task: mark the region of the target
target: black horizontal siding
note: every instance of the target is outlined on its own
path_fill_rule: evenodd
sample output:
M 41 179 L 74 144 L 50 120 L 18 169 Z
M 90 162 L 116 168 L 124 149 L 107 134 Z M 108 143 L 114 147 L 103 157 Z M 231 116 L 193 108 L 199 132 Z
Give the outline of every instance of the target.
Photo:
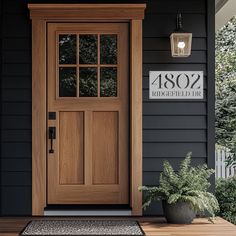
M 153 115 L 151 116 L 158 115 L 163 115 L 167 116 L 176 115 L 185 115 L 190 116 L 194 115 L 198 116 L 201 115 L 206 115 L 207 113 L 206 103 L 204 102 L 200 103 L 200 102 L 192 104 L 193 103 L 187 102 L 189 103 L 183 102 L 178 102 L 180 103 L 172 102 L 170 99 L 170 102 L 158 102 L 160 103 L 154 102 L 145 102 L 144 106 L 143 107 L 143 113 L 146 115 Z
M 207 75 L 207 71 L 206 64 L 202 63 L 191 64 L 191 63 L 170 63 L 157 63 L 153 64 L 147 63 L 144 60 L 143 71 L 143 75 L 145 76 L 149 76 L 149 71 L 203 71 L 203 72 L 205 76 Z
M 197 157 L 201 157 L 206 159 L 207 156 L 206 151 L 206 144 L 204 143 L 180 143 L 182 142 L 176 143 L 168 143 L 160 142 L 162 143 L 154 142 L 152 143 L 144 143 L 143 146 L 143 157 L 145 158 L 149 158 L 153 157 L 157 158 L 162 157 L 166 158 L 183 157 L 187 154 L 185 153 L 192 152 L 193 154 L 193 158 Z
M 30 63 L 31 61 L 31 51 L 21 50 L 6 50 L 3 56 L 3 63 L 15 63 L 19 64 Z
M 17 38 L 4 38 L 2 44 L 3 42 L 3 47 L 5 51 L 17 51 L 17 50 L 21 51 L 25 51 L 25 54 L 27 51 L 31 51 L 31 41 L 30 37 L 21 38 L 19 37 Z M 16 5 L 18 5 L 17 3 Z
M 31 172 L 23 171 L 12 171 L 14 172 L 9 171 L 5 172 L 6 171 L 2 171 L 1 174 L 1 181 L 2 179 L 1 185 L 4 186 L 30 186 L 32 185 L 31 178 Z
M 172 14 L 147 14 L 145 18 L 143 31 L 144 37 L 165 37 L 170 35 L 170 34 L 176 26 L 176 13 Z M 188 14 L 182 14 L 184 27 L 187 32 L 191 32 L 193 33 L 193 37 L 206 37 L 206 21 L 205 14 L 194 14 L 194 15 L 190 13 Z M 177 13 L 178 9 L 176 9 Z M 155 22 L 155 24 L 152 23 Z
M 13 215 L 11 216 L 31 215 L 31 207 L 32 203 L 31 198 L 31 191 L 32 191 L 30 186 L 2 186 L 1 190 L 1 197 L 2 195 L 1 203 L 2 215 Z
M 27 89 L 29 90 L 28 93 L 30 92 L 31 94 L 31 77 L 29 76 L 23 76 L 18 75 L 14 76 L 2 76 L 2 86 L 3 90 L 8 89 L 16 89 L 20 91 L 22 89 Z M 31 102 L 31 99 L 30 100 Z
M 6 115 L 30 115 L 32 114 L 31 109 L 31 103 L 26 102 L 19 102 L 15 103 L 11 102 L 3 102 L 2 109 L 3 114 Z
M 3 159 L 1 160 L 2 172 L 6 173 L 9 172 L 28 172 L 26 173 L 31 172 L 31 166 L 32 162 L 30 158 L 26 159 L 20 158 L 22 159 L 14 159 L 6 158 L 8 159 Z M 29 181 L 28 179 L 27 181 Z
M 162 172 L 158 171 L 148 171 L 147 173 L 147 171 L 143 173 L 143 185 L 152 186 L 158 185 L 158 182 L 160 177 L 160 173 Z M 154 209 L 151 209 L 151 211 L 155 212 Z
M 29 20 L 29 15 L 27 14 L 4 14 L 3 17 L 4 24 L 3 25 L 3 32 L 4 38 L 20 38 L 25 37 L 30 38 L 31 36 L 31 23 Z M 25 7 L 27 7 L 26 4 Z M 17 24 L 17 28 L 16 26 Z
M 143 24 L 143 185 L 156 185 L 165 159 L 169 160 L 175 170 L 187 152 L 193 151 L 193 164 L 197 165 L 209 161 L 208 138 L 208 117 L 213 108 L 208 104 L 209 64 L 207 16 L 208 11 L 207 4 L 208 0 L 130 0 L 129 3 L 147 3 L 146 15 Z M 2 114 L 1 121 L 1 210 L 2 215 L 31 215 L 31 209 L 31 100 L 31 23 L 26 3 L 73 3 L 84 2 L 77 0 L 66 1 L 60 0 L 20 0 L 3 0 L 2 31 L 3 30 L 1 67 L 2 71 L 1 81 L 2 95 L 1 110 Z M 149 72 L 154 70 L 169 71 L 204 71 L 204 100 L 149 100 Z M 181 11 L 185 30 L 193 33 L 192 54 L 189 58 L 171 58 L 169 34 L 175 29 L 175 20 L 177 11 Z M 145 211 L 145 215 L 158 215 L 163 214 L 159 203 L 155 203 Z M 127 3 L 127 0 L 113 0 L 112 3 Z M 99 1 L 85 0 L 86 4 Z M 111 0 L 103 0 L 102 3 L 111 3 Z
M 173 158 L 169 157 L 171 158 L 165 159 L 167 158 L 145 158 L 143 162 L 143 170 L 145 173 L 148 172 L 161 172 L 163 169 L 163 162 L 167 160 L 172 165 L 174 170 L 177 171 L 181 162 L 183 159 L 182 157 L 176 158 L 177 157 Z M 192 160 L 192 164 L 196 166 L 197 165 L 201 165 L 205 163 L 205 158 L 196 158 L 196 157 Z
M 2 93 L 2 101 L 7 104 L 7 102 L 9 103 L 13 102 L 12 106 L 14 106 L 14 102 L 16 104 L 20 102 L 31 103 L 31 95 L 32 97 L 31 89 L 17 88 L 9 88 L 11 89 L 5 88 Z
M 31 122 L 31 116 L 18 116 L 14 115 L 10 116 L 2 115 L 1 126 L 2 124 L 2 130 L 31 130 L 32 123 Z
M 3 64 L 2 67 L 2 75 L 5 76 L 18 76 L 16 77 L 27 76 L 27 77 L 31 76 L 31 64 L 23 63 L 20 64 L 14 63 L 10 64 Z
M 143 129 L 163 129 L 167 130 L 184 129 L 182 130 L 189 129 L 207 129 L 206 116 L 184 116 L 186 115 L 178 116 L 169 115 L 165 116 L 148 116 L 144 115 L 143 118 Z
M 143 142 L 146 143 L 150 142 L 153 143 L 157 142 L 158 143 L 164 142 L 165 143 L 175 143 L 179 142 L 184 143 L 196 143 L 200 142 L 200 143 L 204 142 L 205 144 L 206 140 L 206 132 L 208 132 L 204 129 L 200 130 L 201 129 L 195 130 L 191 129 L 183 130 L 184 129 L 176 130 L 172 130 L 174 129 L 169 130 L 163 129 L 165 130 L 156 129 L 158 130 L 150 129 L 144 129 L 143 132 Z
M 163 216 L 163 215 L 162 211 L 163 212 L 161 203 L 159 200 L 158 202 L 154 202 L 150 204 L 150 205 L 144 212 L 145 215 L 150 216 L 150 215 L 153 216 Z M 155 182 L 156 184 L 158 183 L 157 178 Z M 143 182 L 145 183 L 144 180 Z
M 176 14 L 177 9 L 178 10 L 182 12 L 180 13 L 199 14 L 205 14 L 206 12 L 206 7 L 205 0 L 180 0 L 182 1 L 176 0 L 177 1 L 172 0 L 158 1 L 152 0 L 154 1 L 147 1 L 148 4 L 147 5 L 146 13 L 149 14 L 155 14 L 153 13 L 164 14 L 169 13 Z
M 27 142 L 24 143 L 20 142 L 5 142 L 3 143 L 2 144 L 1 153 L 1 157 L 4 158 L 23 158 L 23 159 L 27 158 L 31 158 L 31 143 Z
M 157 51 L 151 50 L 153 51 L 144 51 L 143 54 L 143 58 L 144 62 L 149 64 L 162 63 L 170 63 L 174 64 L 185 63 L 191 63 L 191 64 L 195 63 L 197 64 L 201 63 L 206 63 L 206 51 L 193 51 L 189 57 L 185 58 L 180 58 L 177 60 L 174 58 L 170 58 L 171 52 L 169 51 Z
M 2 130 L 1 135 L 1 139 L 3 143 L 8 142 L 20 142 L 18 143 L 25 142 L 31 142 L 32 137 L 31 134 L 31 130 L 21 129 L 22 130 L 18 129 L 17 130 L 15 129 L 11 130 L 5 129 L 6 130 Z

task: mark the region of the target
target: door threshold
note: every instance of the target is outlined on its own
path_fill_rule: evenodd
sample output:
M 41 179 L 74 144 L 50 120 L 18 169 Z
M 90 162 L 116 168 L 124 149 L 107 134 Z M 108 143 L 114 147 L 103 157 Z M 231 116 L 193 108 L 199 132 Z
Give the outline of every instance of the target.
M 44 210 L 44 215 L 47 216 L 131 216 L 132 214 L 132 209 L 130 206 L 126 205 L 48 205 Z
M 131 216 L 132 214 L 131 210 L 44 210 L 44 216 Z

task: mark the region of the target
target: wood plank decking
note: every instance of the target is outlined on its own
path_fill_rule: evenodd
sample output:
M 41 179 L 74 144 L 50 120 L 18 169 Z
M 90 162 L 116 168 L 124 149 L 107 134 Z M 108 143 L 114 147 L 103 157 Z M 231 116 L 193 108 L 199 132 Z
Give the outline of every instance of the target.
M 193 224 L 187 225 L 176 225 L 166 224 L 164 218 L 148 217 L 132 217 L 132 219 L 138 220 L 140 223 L 147 236 L 236 236 L 236 227 L 228 222 L 220 218 L 216 218 L 215 224 L 210 223 L 207 219 L 200 218 L 194 220 Z M 42 219 L 42 217 L 4 217 L 0 219 L 0 236 L 15 236 L 19 235 L 19 233 L 31 219 Z M 109 217 L 109 219 L 121 219 L 119 218 Z M 50 217 L 50 219 L 58 219 L 54 217 Z M 103 218 L 99 217 L 99 219 L 105 219 Z M 43 219 L 47 219 L 45 216 Z M 84 219 L 83 217 L 78 219 Z M 130 217 L 126 219 L 131 219 Z M 62 217 L 59 219 L 63 219 Z M 76 219 L 75 217 L 72 219 Z

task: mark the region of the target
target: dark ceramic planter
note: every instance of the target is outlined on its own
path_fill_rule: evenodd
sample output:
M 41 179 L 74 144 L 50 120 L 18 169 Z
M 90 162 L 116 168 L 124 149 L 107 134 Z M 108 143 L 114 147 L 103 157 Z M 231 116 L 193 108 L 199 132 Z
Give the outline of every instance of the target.
M 189 203 L 187 202 L 178 201 L 177 203 L 173 204 L 169 204 L 165 201 L 162 202 L 164 214 L 168 223 L 179 224 L 189 224 L 192 222 L 196 215 L 195 213 L 191 208 Z

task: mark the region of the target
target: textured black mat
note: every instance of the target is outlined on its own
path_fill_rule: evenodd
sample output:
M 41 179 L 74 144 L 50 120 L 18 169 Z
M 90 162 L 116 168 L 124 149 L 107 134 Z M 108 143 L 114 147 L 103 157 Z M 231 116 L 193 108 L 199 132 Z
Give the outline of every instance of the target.
M 80 235 L 101 236 L 99 235 L 127 236 L 125 235 L 136 236 L 143 236 L 145 235 L 138 222 L 131 220 L 33 220 L 27 225 L 20 235 L 34 236 L 39 235 L 45 235 L 43 236 L 51 235 L 56 236 L 71 235 L 75 236 Z

